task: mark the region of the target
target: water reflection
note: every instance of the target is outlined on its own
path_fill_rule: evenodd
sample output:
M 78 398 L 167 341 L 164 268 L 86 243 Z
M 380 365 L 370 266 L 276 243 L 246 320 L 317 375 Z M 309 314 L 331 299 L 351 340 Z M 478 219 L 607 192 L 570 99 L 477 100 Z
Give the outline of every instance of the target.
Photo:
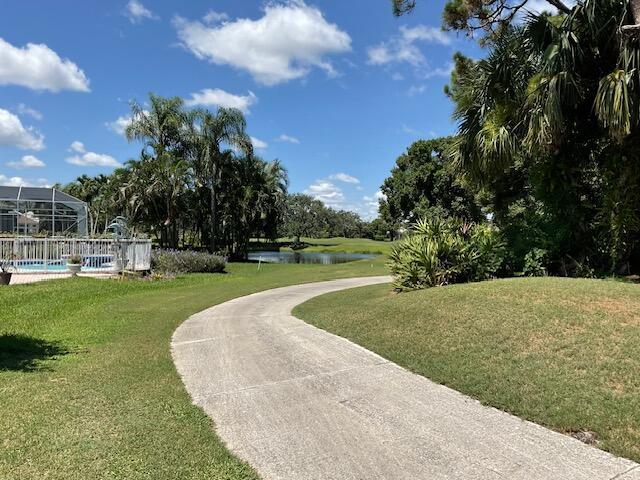
M 339 253 L 294 252 L 281 252 L 274 251 L 270 252 L 249 252 L 249 260 L 256 261 L 260 261 L 268 263 L 307 264 L 337 264 L 372 258 L 376 256 L 371 254 Z

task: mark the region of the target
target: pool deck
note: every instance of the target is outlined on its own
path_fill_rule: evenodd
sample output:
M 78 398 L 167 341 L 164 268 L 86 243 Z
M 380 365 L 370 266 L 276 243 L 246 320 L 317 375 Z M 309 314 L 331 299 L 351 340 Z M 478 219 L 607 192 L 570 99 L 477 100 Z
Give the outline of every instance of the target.
M 43 281 L 70 278 L 71 274 L 67 272 L 62 273 L 13 273 L 11 280 L 10 285 L 26 284 L 35 283 Z M 104 279 L 113 278 L 116 274 L 108 273 L 81 273 L 77 276 L 82 277 L 99 278 Z

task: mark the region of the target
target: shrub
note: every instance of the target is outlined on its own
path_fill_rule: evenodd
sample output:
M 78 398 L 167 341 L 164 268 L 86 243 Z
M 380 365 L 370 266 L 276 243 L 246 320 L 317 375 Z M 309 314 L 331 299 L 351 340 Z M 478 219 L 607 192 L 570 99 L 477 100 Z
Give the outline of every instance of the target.
M 505 255 L 504 243 L 496 229 L 488 225 L 480 224 L 468 224 L 452 219 L 446 220 L 434 218 L 427 220 L 422 220 L 415 224 L 411 232 L 392 247 L 388 265 L 394 278 L 394 287 L 401 291 L 438 286 L 454 283 L 485 280 L 494 277 L 502 265 Z
M 224 257 L 203 252 L 189 251 L 191 250 L 182 251 L 156 250 L 152 252 L 152 260 L 151 264 L 152 270 L 161 273 L 169 273 L 173 274 L 188 273 L 219 273 L 225 271 L 226 261 Z
M 534 248 L 525 255 L 524 259 L 523 274 L 527 276 L 546 276 L 548 272 L 547 266 L 548 260 L 548 251 L 540 248 Z

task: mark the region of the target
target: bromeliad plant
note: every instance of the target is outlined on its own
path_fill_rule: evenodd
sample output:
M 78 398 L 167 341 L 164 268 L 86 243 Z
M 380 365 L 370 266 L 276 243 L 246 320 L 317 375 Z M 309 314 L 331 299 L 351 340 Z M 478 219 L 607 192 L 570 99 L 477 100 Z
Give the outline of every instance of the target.
M 405 291 L 457 283 L 483 280 L 495 277 L 503 263 L 505 255 L 504 244 L 499 233 L 494 227 L 484 224 L 470 224 L 454 219 L 431 218 L 418 221 L 409 234 L 392 248 L 388 264 L 394 279 L 394 288 L 399 291 Z

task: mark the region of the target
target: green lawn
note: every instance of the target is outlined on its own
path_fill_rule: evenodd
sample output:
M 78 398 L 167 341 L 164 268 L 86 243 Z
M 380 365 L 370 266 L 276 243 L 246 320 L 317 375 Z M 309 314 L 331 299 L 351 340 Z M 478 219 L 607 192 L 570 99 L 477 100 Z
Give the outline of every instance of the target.
M 359 238 L 344 238 L 340 237 L 323 239 L 307 238 L 305 237 L 300 240 L 310 245 L 302 251 L 307 252 L 334 253 L 355 253 L 386 254 L 390 253 L 392 242 L 381 241 Z M 290 248 L 283 248 L 282 251 L 290 251 Z
M 386 273 L 382 258 L 369 261 L 330 266 L 296 265 L 262 265 L 258 272 L 256 264 L 231 264 L 227 274 L 193 275 L 167 281 L 135 281 L 97 280 L 82 278 L 0 288 L 0 433 L 0 479 L 255 479 L 256 475 L 251 468 L 231 456 L 215 435 L 213 425 L 200 409 L 192 405 L 174 368 L 170 354 L 170 339 L 174 329 L 192 313 L 235 297 L 278 286 L 344 277 Z
M 388 285 L 369 287 L 335 293 L 313 299 L 297 308 L 294 313 L 314 325 L 350 339 L 409 369 L 478 399 L 484 403 L 563 432 L 592 431 L 596 433 L 600 448 L 640 462 L 640 286 L 611 281 L 546 278 L 503 280 L 438 288 L 402 294 L 393 294 Z

